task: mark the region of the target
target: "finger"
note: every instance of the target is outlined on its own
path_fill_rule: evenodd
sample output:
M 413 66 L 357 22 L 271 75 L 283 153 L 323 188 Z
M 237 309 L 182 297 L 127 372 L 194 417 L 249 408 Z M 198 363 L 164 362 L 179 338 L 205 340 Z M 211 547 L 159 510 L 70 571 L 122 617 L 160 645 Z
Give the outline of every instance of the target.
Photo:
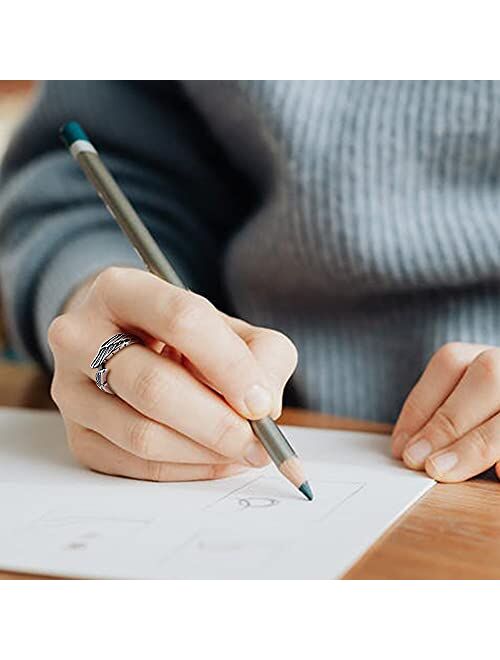
M 109 384 L 116 394 L 141 414 L 186 436 L 221 455 L 256 466 L 265 465 L 269 460 L 268 455 L 254 435 L 248 422 L 239 415 L 217 394 L 194 378 L 184 367 L 176 362 L 161 356 L 139 344 L 134 344 L 117 353 L 107 362 Z M 103 324 L 82 328 L 77 319 L 62 316 L 51 333 L 51 342 L 58 347 L 60 369 L 78 369 L 93 380 L 96 372 L 89 366 L 93 352 L 105 338 L 116 332 L 116 326 Z
M 500 458 L 500 415 L 496 415 L 488 421 L 472 430 L 449 447 L 429 456 L 425 463 L 425 471 L 433 478 L 442 482 L 459 482 L 477 475 L 493 466 Z
M 283 392 L 285 386 L 297 366 L 297 350 L 289 338 L 277 331 L 249 326 L 247 331 L 243 337 L 258 362 L 262 367 L 272 385 L 273 397 L 273 404 L 272 417 L 276 419 L 281 415 Z
M 174 347 L 189 359 L 224 396 L 231 405 L 242 415 L 250 419 L 258 419 L 270 413 L 272 405 L 272 398 L 268 381 L 245 342 L 229 327 L 215 307 L 202 297 L 175 287 L 148 273 L 132 269 L 110 268 L 98 277 L 94 285 L 111 318 L 121 328 L 140 328 L 152 336 Z
M 56 382 L 52 388 L 53 397 L 64 416 L 84 427 L 96 432 L 114 444 L 131 453 L 144 459 L 165 462 L 213 464 L 222 464 L 234 461 L 210 450 L 178 432 L 140 414 L 118 397 L 105 396 L 86 378 L 72 383 L 70 379 L 66 377 L 64 389 Z
M 111 443 L 95 432 L 68 421 L 66 424 L 69 444 L 75 456 L 84 466 L 101 473 L 158 482 L 210 480 L 236 475 L 245 469 L 242 465 L 228 464 L 221 465 L 213 464 L 209 465 L 174 463 L 145 460 L 131 454 Z
M 489 349 L 479 354 L 470 365 L 454 390 L 419 432 L 410 439 L 403 453 L 403 461 L 412 469 L 422 469 L 426 459 L 430 454 L 450 445 L 474 428 L 497 413 L 500 407 L 500 349 Z
M 215 453 L 256 466 L 267 465 L 269 458 L 263 447 L 255 437 L 248 422 L 236 413 L 225 401 L 209 388 L 198 381 L 181 365 L 166 358 L 161 358 L 142 346 L 131 346 L 115 356 L 109 364 L 108 382 L 115 393 L 135 409 L 147 417 L 169 427 L 199 443 Z
M 395 457 L 400 458 L 408 441 L 430 418 L 435 411 L 446 399 L 457 385 L 471 361 L 480 353 L 490 347 L 482 345 L 455 343 L 448 343 L 434 354 L 421 377 L 407 397 L 393 431 L 392 453 Z

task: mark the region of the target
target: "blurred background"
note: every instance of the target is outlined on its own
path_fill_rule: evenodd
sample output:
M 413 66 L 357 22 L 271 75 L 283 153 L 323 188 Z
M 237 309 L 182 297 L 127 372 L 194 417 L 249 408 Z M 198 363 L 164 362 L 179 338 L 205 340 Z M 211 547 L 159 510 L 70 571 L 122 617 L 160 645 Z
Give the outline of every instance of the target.
M 35 81 L 0 81 L 0 163 L 12 132 L 27 110 L 29 106 L 30 101 L 35 89 Z M 1 300 L 0 302 L 0 353 L 3 358 L 10 355 L 6 340 L 4 319 L 1 310 Z
M 37 84 L 33 81 L 4 81 L 0 80 L 0 157 L 3 152 L 7 144 L 10 135 L 15 126 L 25 112 Z
M 0 399 L 3 405 L 25 405 L 37 407 L 47 404 L 48 399 L 47 392 L 48 388 L 46 377 L 33 365 L 25 362 L 21 363 L 9 348 L 5 330 L 5 324 L 0 299 Z M 0 80 L 0 163 L 9 140 L 10 136 L 29 108 L 31 102 L 36 91 L 36 81 L 30 81 Z

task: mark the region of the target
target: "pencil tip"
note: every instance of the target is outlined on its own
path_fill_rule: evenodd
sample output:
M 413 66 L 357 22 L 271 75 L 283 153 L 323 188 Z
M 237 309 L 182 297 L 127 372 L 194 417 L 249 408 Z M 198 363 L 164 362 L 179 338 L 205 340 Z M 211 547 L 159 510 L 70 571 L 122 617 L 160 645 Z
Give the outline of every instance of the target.
M 313 493 L 308 482 L 306 481 L 304 482 L 303 482 L 299 488 L 299 490 L 309 501 L 313 500 Z

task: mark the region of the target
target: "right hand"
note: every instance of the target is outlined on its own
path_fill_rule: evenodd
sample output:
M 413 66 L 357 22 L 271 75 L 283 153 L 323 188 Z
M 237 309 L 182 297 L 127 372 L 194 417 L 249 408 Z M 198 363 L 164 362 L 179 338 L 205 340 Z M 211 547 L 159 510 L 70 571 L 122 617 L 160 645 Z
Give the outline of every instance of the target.
M 280 416 L 283 388 L 296 367 L 297 355 L 293 342 L 279 332 L 254 326 L 223 314 L 201 296 L 175 287 L 148 273 L 135 269 L 112 267 L 102 272 L 73 296 L 64 313 L 53 321 L 49 330 L 49 343 L 55 359 L 55 369 L 51 393 L 64 419 L 69 444 L 79 462 L 99 472 L 155 481 L 178 481 L 212 479 L 232 475 L 249 466 L 263 466 L 270 460 L 247 420 Z M 119 331 L 137 334 L 146 345 L 135 344 L 124 349 L 110 359 L 108 381 L 116 396 L 111 396 L 99 390 L 94 382 L 95 372 L 89 365 L 102 342 Z

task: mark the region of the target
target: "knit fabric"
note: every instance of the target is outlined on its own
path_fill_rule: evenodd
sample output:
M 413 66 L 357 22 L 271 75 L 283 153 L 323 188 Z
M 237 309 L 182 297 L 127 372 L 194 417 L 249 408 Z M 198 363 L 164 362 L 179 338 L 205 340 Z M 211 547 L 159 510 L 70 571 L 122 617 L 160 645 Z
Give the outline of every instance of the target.
M 394 421 L 402 402 L 435 349 L 450 340 L 500 344 L 500 183 L 500 83 L 485 81 L 207 81 L 134 83 L 82 81 L 46 83 L 35 107 L 13 141 L 3 164 L 0 198 L 0 276 L 11 332 L 17 346 L 49 365 L 46 329 L 74 288 L 90 274 L 114 263 L 138 265 L 136 258 L 77 167 L 57 141 L 57 125 L 69 119 L 79 120 L 170 258 L 194 288 L 245 320 L 283 330 L 297 343 L 300 359 L 292 384 L 301 406 L 363 418 Z

